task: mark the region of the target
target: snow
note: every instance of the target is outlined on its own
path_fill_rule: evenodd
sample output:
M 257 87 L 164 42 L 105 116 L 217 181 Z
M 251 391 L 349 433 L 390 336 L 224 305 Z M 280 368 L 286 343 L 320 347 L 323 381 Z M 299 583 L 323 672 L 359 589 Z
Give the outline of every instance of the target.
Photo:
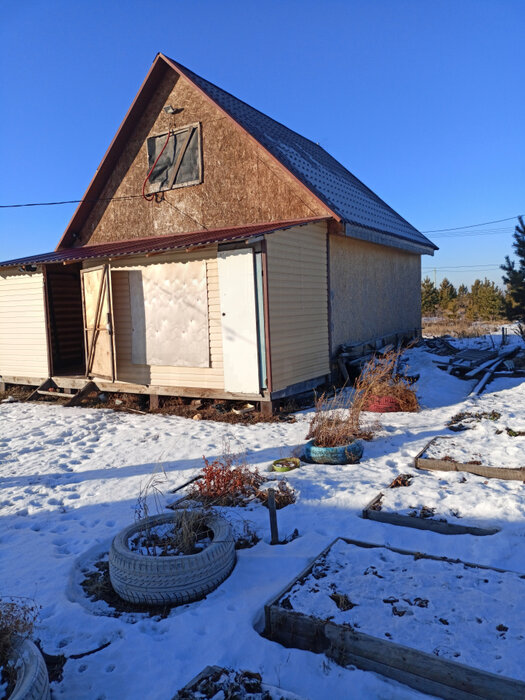
M 421 456 L 426 459 L 441 459 L 448 457 L 457 462 L 464 463 L 472 462 L 495 468 L 519 468 L 525 466 L 525 459 L 523 455 L 523 447 L 525 443 L 525 436 L 509 436 L 502 425 L 488 420 L 482 420 L 479 424 L 455 437 L 437 438 Z M 523 428 L 516 429 L 512 427 L 517 432 Z
M 525 498 L 522 498 L 523 490 L 523 482 L 494 479 L 487 479 L 467 473 L 446 472 L 420 472 L 413 469 L 407 471 L 414 479 L 408 487 L 387 488 L 382 490 L 381 512 L 395 513 L 407 516 L 420 513 L 423 507 L 434 510 L 431 520 L 445 520 L 453 524 L 486 528 L 497 527 L 503 521 L 510 522 L 520 520 L 525 521 Z
M 282 598 L 296 611 L 338 624 L 348 624 L 359 631 L 422 651 L 498 674 L 524 680 L 523 655 L 525 651 L 525 620 L 521 613 L 523 596 L 525 592 L 525 579 L 514 573 L 501 573 L 490 569 L 474 568 L 461 564 L 414 557 L 382 548 L 366 549 L 338 539 L 326 555 L 316 563 L 312 572 L 305 580 L 298 583 Z M 347 593 L 349 598 L 343 611 L 330 596 Z M 500 601 L 506 601 L 504 609 Z
M 225 436 L 235 451 L 246 451 L 248 461 L 265 473 L 273 460 L 289 456 L 304 445 L 310 412 L 298 413 L 296 423 L 265 423 L 249 426 L 189 420 L 173 416 L 127 414 L 106 409 L 88 409 L 15 402 L 0 403 L 0 545 L 1 595 L 31 596 L 42 607 L 36 633 L 46 653 L 70 656 L 111 644 L 96 653 L 66 662 L 62 681 L 52 683 L 52 698 L 98 700 L 136 699 L 167 700 L 208 664 L 260 671 L 264 682 L 312 699 L 348 698 L 348 687 L 357 698 L 417 698 L 423 695 L 380 676 L 354 669 L 342 669 L 322 655 L 284 648 L 260 636 L 263 625 L 263 607 L 338 536 L 525 572 L 525 533 L 523 484 L 493 480 L 482 489 L 478 478 L 466 474 L 467 484 L 458 483 L 458 475 L 448 473 L 420 474 L 411 488 L 415 503 L 430 505 L 429 492 L 438 487 L 447 494 L 446 509 L 456 509 L 464 518 L 502 528 L 492 536 L 448 536 L 370 521 L 359 517 L 364 506 L 399 474 L 413 472 L 413 458 L 433 436 L 447 434 L 446 423 L 459 411 L 502 413 L 499 422 L 520 431 L 525 425 L 525 386 L 520 379 L 497 378 L 479 398 L 465 398 L 474 382 L 463 381 L 438 369 L 432 360 L 440 359 L 417 347 L 408 353 L 411 374 L 421 374 L 417 389 L 423 409 L 418 414 L 383 414 L 380 434 L 366 446 L 360 465 L 306 465 L 285 475 L 298 494 L 296 503 L 278 511 L 279 534 L 283 539 L 297 528 L 300 536 L 284 546 L 271 546 L 267 510 L 259 505 L 228 510 L 233 521 L 249 520 L 262 539 L 254 548 L 238 551 L 237 564 L 229 578 L 203 600 L 173 609 L 165 620 L 136 613 L 110 617 L 106 603 L 88 601 L 79 585 L 80 571 L 108 551 L 113 536 L 133 521 L 139 491 L 155 469 L 164 468 L 167 475 L 165 493 L 193 477 L 203 467 L 202 455 L 210 459 L 220 456 Z M 461 656 L 482 662 L 476 638 L 464 637 Z M 507 456 L 507 444 L 499 434 L 491 447 L 493 458 L 503 463 Z M 495 602 L 494 615 L 508 620 L 508 597 Z M 505 642 L 510 664 L 519 651 L 510 635 Z M 460 435 L 476 436 L 476 452 L 481 450 L 476 428 Z M 513 445 L 521 445 L 520 438 L 509 438 Z

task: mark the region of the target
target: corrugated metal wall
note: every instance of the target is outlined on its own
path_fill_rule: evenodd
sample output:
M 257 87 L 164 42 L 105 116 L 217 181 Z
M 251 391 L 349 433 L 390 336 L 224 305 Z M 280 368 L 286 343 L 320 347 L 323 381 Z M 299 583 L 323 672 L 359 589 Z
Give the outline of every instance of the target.
M 331 235 L 330 241 L 331 334 L 333 353 L 341 343 L 357 343 L 400 331 L 407 331 L 419 328 L 421 324 L 420 294 L 420 255 L 341 236 Z
M 329 353 L 327 278 L 326 223 L 305 226 L 267 235 L 269 307 L 272 377 L 272 390 L 277 391 L 293 384 L 322 376 L 330 372 Z
M 29 274 L 16 271 L 0 273 L 0 376 L 29 378 L 41 381 L 49 376 L 47 347 L 43 276 L 41 272 Z
M 222 390 L 224 388 L 221 319 L 216 247 L 190 253 L 153 256 L 149 258 L 143 257 L 111 262 L 112 278 L 113 306 L 117 360 L 117 380 L 137 384 Z M 188 260 L 206 260 L 208 302 L 208 321 L 210 345 L 210 368 L 142 365 L 132 363 L 132 326 L 128 270 L 139 270 L 146 265 Z

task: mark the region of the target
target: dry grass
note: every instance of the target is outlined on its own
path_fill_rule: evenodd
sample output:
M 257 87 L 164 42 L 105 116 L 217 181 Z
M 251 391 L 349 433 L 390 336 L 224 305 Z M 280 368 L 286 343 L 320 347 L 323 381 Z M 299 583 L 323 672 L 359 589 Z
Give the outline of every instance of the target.
M 364 367 L 355 384 L 356 400 L 360 402 L 360 410 L 366 410 L 372 403 L 374 398 L 391 397 L 396 400 L 399 411 L 408 412 L 414 412 L 419 410 L 419 405 L 415 391 L 414 384 L 410 384 L 405 377 L 396 373 L 396 371 L 402 352 L 398 350 L 392 350 L 379 357 L 372 358 Z
M 365 426 L 361 425 L 361 417 L 374 397 L 390 396 L 396 399 L 400 411 L 417 411 L 419 406 L 414 388 L 406 379 L 395 372 L 402 352 L 392 350 L 379 357 L 374 357 L 365 364 L 359 376 L 355 381 L 353 394 L 337 390 L 330 399 L 324 394 L 315 400 L 315 412 L 310 422 L 307 439 L 314 439 L 317 447 L 334 447 L 347 445 L 357 439 L 371 440 L 374 434 L 381 426 L 377 423 Z
M 333 397 L 327 397 L 324 393 L 315 399 L 315 410 L 310 422 L 306 439 L 314 439 L 317 447 L 335 447 L 349 444 L 358 438 L 369 440 L 373 437 L 373 431 L 369 429 L 362 429 L 360 425 L 361 402 L 356 400 L 357 396 L 352 396 L 349 392 L 335 391 Z
M 503 319 L 497 323 L 483 322 L 475 322 L 464 319 L 453 319 L 442 318 L 434 320 L 423 319 L 422 336 L 431 337 L 449 336 L 459 338 L 475 338 L 494 333 L 498 331 L 505 322 Z
M 39 609 L 35 602 L 27 598 L 15 597 L 0 598 L 0 667 L 3 676 L 0 680 L 8 684 L 7 698 L 16 679 L 16 669 L 8 663 L 13 641 L 16 636 L 26 639 L 32 636 Z

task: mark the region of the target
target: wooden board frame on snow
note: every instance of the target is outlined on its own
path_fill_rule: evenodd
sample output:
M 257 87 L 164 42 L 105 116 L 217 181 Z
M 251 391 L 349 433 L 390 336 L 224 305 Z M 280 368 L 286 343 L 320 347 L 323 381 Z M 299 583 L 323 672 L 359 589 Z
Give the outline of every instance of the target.
M 365 507 L 362 512 L 362 518 L 389 524 L 436 532 L 440 534 L 451 535 L 459 535 L 468 534 L 478 536 L 482 536 L 493 535 L 500 531 L 500 528 L 488 528 L 464 525 L 414 516 L 405 515 L 394 512 L 385 512 L 381 510 L 377 510 L 373 507 L 379 504 L 384 496 L 383 492 L 379 492 Z
M 414 462 L 415 468 L 421 470 L 467 472 L 479 476 L 487 478 L 496 478 L 504 480 L 514 480 L 525 481 L 525 467 L 513 468 L 500 468 L 468 463 L 464 463 L 448 460 L 433 458 L 423 458 L 422 456 L 435 441 L 439 439 L 449 440 L 454 436 L 440 435 L 432 438 L 415 457 Z
M 363 633 L 348 625 L 340 625 L 279 606 L 279 600 L 292 589 L 296 583 L 301 583 L 311 573 L 316 562 L 327 553 L 338 540 L 363 548 L 382 548 L 399 554 L 504 573 L 515 573 L 503 569 L 442 557 L 339 537 L 329 545 L 289 584 L 265 605 L 265 626 L 264 635 L 271 640 L 279 643 L 286 647 L 298 648 L 316 653 L 324 653 L 342 666 L 354 665 L 363 670 L 375 672 L 395 680 L 423 692 L 449 700 L 487 700 L 503 697 L 507 700 L 521 700 L 525 695 L 525 682 L 485 671 L 421 651 L 384 639 Z

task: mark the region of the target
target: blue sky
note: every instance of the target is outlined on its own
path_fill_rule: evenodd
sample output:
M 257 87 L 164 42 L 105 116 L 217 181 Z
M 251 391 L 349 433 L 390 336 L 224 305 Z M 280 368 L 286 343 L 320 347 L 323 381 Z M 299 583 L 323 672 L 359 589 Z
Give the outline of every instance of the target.
M 117 2 L 110 0 L 30 0 L 3 5 L 0 31 L 1 91 L 0 130 L 0 160 L 3 170 L 0 204 L 80 199 L 157 53 L 161 51 L 324 147 L 422 232 L 457 227 L 525 215 L 525 62 L 523 58 L 525 0 L 280 0 L 200 0 L 154 4 L 136 0 Z M 423 257 L 423 274 L 469 284 L 478 276 L 501 282 L 500 264 L 511 251 L 513 220 L 475 228 L 429 235 L 441 249 L 434 257 Z M 74 210 L 73 205 L 0 209 L 0 260 L 54 249 Z

